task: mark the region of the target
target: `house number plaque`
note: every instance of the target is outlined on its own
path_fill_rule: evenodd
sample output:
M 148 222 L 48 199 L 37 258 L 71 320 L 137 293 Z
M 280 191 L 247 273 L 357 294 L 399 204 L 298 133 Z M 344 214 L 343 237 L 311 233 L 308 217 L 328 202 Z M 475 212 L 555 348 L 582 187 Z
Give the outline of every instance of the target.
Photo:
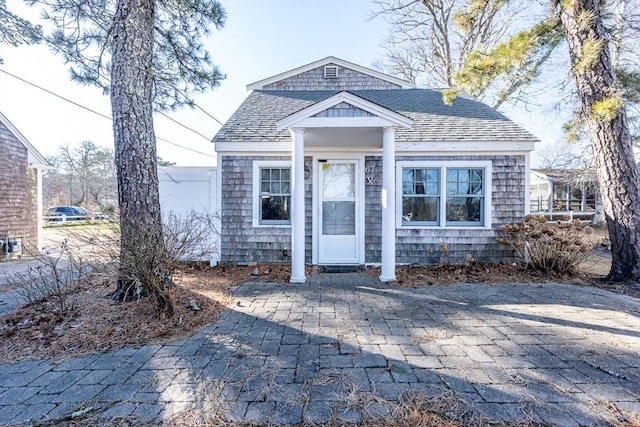
M 367 165 L 366 167 L 365 165 L 366 183 L 368 185 L 373 185 L 374 183 L 374 177 L 375 177 L 374 173 L 376 166 L 377 165 Z

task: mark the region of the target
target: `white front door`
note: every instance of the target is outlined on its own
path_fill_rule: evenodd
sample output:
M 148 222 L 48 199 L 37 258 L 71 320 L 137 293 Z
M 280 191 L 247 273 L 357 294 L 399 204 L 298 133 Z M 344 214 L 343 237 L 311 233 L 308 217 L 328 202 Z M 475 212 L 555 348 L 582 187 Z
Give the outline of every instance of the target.
M 319 218 L 318 225 L 319 245 L 318 243 L 319 255 L 318 260 L 319 264 L 359 264 L 359 250 L 360 228 L 358 219 L 359 205 L 358 164 L 358 160 L 328 160 L 319 162 Z

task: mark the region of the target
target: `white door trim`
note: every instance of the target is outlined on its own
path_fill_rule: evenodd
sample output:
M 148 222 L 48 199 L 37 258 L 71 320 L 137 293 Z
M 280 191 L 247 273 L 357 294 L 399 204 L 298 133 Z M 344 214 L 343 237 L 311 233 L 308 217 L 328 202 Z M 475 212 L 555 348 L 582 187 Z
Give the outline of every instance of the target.
M 319 240 L 321 236 L 320 210 L 321 210 L 319 185 L 321 160 L 327 160 L 336 161 L 340 160 L 355 161 L 356 169 L 355 173 L 356 191 L 356 236 L 357 264 L 364 265 L 365 261 L 365 203 L 364 196 L 365 192 L 364 183 L 365 182 L 364 171 L 365 156 L 361 154 L 350 154 L 328 153 L 326 154 L 316 154 L 312 155 L 313 161 L 312 209 L 312 264 L 317 266 L 320 262 L 320 247 Z

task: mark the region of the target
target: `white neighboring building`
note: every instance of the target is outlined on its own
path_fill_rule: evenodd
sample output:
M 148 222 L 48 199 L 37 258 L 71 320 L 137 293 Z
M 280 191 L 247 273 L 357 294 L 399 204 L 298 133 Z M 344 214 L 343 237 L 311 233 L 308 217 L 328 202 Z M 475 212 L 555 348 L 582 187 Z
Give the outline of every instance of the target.
M 170 214 L 185 218 L 192 210 L 212 221 L 210 225 L 212 229 L 208 240 L 201 242 L 201 246 L 193 248 L 193 253 L 201 254 L 203 248 L 212 249 L 207 255 L 199 259 L 189 257 L 188 261 L 208 261 L 212 266 L 220 261 L 220 222 L 218 176 L 216 167 L 175 167 L 163 166 L 158 168 L 160 202 L 164 222 Z

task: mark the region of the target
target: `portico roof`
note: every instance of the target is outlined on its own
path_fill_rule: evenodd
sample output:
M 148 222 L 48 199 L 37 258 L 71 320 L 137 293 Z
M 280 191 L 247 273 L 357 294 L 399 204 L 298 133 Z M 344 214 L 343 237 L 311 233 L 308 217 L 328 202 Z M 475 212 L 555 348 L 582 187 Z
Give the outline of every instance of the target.
M 347 91 L 342 91 L 330 97 L 311 105 L 280 120 L 276 124 L 278 130 L 293 127 L 357 127 L 394 126 L 409 127 L 413 124 L 410 118 Z M 315 117 L 318 115 L 340 104 L 344 104 L 353 109 L 356 113 L 362 112 L 355 117 Z

